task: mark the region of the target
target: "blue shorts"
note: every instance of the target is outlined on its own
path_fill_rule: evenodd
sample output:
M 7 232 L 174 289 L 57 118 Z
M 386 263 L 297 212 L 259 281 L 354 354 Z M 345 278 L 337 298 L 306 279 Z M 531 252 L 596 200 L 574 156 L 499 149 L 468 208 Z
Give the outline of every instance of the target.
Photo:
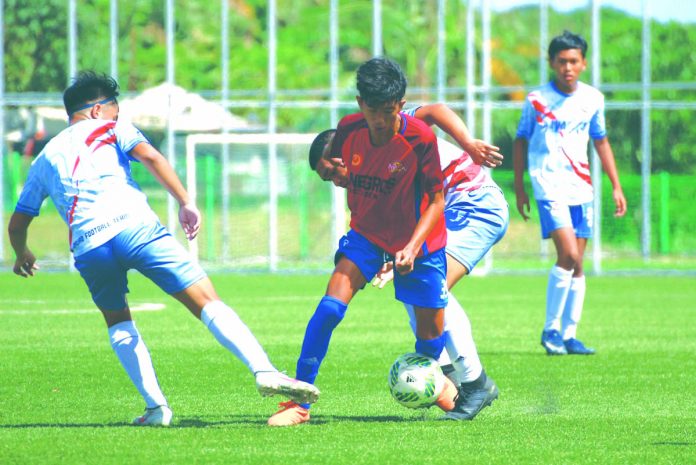
M 460 194 L 457 201 L 447 205 L 445 211 L 447 234 L 447 240 L 446 253 L 463 265 L 471 272 L 478 263 L 490 249 L 496 243 L 503 237 L 507 230 L 509 222 L 509 213 L 507 203 L 501 190 L 492 186 L 477 189 L 469 192 L 468 196 Z
M 578 205 L 568 205 L 561 202 L 542 200 L 538 200 L 537 205 L 539 210 L 542 238 L 547 239 L 551 236 L 551 232 L 558 229 L 568 227 L 572 227 L 577 238 L 591 238 L 593 233 L 593 201 Z
M 403 276 L 397 272 L 394 273 L 395 298 L 404 303 L 421 307 L 438 309 L 446 306 L 448 297 L 446 281 L 446 257 L 444 248 L 423 257 L 416 258 L 413 272 Z M 339 242 L 339 247 L 335 256 L 335 263 L 337 263 L 343 255 L 355 264 L 369 283 L 387 260 L 394 260 L 385 251 L 375 245 L 362 235 L 351 229 Z
M 127 285 L 127 270 L 136 269 L 150 279 L 169 295 L 180 292 L 206 277 L 206 273 L 190 256 L 187 250 L 157 221 L 124 230 L 104 244 L 76 257 L 75 266 L 88 286 L 94 302 L 100 309 L 119 311 L 127 308 L 126 295 L 129 291 Z

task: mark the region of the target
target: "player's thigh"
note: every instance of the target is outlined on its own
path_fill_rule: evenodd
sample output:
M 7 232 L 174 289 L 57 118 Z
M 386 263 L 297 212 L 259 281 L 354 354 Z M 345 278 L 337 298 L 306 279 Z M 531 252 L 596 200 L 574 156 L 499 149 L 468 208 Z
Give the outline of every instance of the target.
M 447 276 L 447 264 L 445 250 L 441 249 L 424 257 L 416 258 L 413 271 L 407 274 L 394 273 L 394 286 L 396 299 L 404 303 L 420 307 L 435 309 L 446 307 L 448 296 L 446 274 Z
M 448 286 L 452 286 L 463 276 L 470 273 L 491 248 L 495 244 L 503 237 L 507 230 L 509 222 L 509 213 L 507 204 L 502 193 L 499 189 L 490 187 L 479 189 L 470 193 L 466 202 L 456 203 L 448 206 L 445 212 L 448 236 L 446 250 L 448 257 Z M 449 266 L 456 261 L 460 266 Z
M 559 263 L 563 268 L 574 267 L 578 258 L 578 244 L 574 229 L 571 227 L 562 227 L 551 232 L 551 237 L 557 252 Z
M 86 283 L 94 302 L 101 311 L 121 311 L 127 308 L 126 295 L 128 291 L 127 282 L 127 268 L 118 259 L 114 252 L 112 240 L 76 257 L 75 258 L 75 266 Z
M 119 245 L 123 251 L 124 258 L 132 268 L 136 269 L 151 280 L 167 293 L 173 295 L 182 292 L 207 276 L 205 272 L 184 247 L 158 222 L 139 229 L 130 231 L 128 235 L 124 235 Z
M 349 302 L 356 293 L 365 286 L 380 269 L 385 260 L 383 251 L 361 235 L 350 229 L 346 235 L 341 238 L 335 257 L 335 268 L 327 288 L 327 295 L 337 298 L 344 302 Z

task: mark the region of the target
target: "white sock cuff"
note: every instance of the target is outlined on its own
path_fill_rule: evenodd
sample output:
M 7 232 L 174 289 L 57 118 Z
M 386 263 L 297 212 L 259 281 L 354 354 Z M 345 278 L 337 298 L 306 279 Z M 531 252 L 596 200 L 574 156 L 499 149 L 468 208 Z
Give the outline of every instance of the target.
M 555 265 L 551 270 L 550 274 L 560 280 L 565 281 L 570 281 L 572 278 L 573 270 L 567 270 L 559 266 Z
M 117 344 L 126 339 L 130 338 L 139 337 L 139 333 L 135 325 L 134 321 L 128 320 L 116 324 L 108 328 L 109 335 L 112 346 Z
M 201 313 L 201 320 L 208 328 L 212 321 L 220 315 L 233 310 L 225 304 L 219 300 L 215 300 L 208 303 L 202 308 Z
M 583 276 L 577 277 L 573 277 L 571 281 L 571 289 L 574 290 L 583 289 L 581 288 L 585 287 L 586 280 L 584 274 Z

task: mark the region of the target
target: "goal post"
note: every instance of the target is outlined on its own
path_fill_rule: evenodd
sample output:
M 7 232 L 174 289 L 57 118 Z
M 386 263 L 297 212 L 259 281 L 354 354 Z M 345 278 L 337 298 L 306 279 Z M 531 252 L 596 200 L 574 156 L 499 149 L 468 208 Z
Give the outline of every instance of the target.
M 317 185 L 321 180 L 311 173 L 307 161 L 308 148 L 317 135 L 313 133 L 266 133 L 218 134 L 188 134 L 185 139 L 186 153 L 186 187 L 194 203 L 200 197 L 199 188 L 201 181 L 200 171 L 214 165 L 201 159 L 206 146 L 209 152 L 215 152 L 214 147 L 228 146 L 228 164 L 216 163 L 220 188 L 211 187 L 210 167 L 205 172 L 205 204 L 209 207 L 213 202 L 209 193 L 215 193 L 219 211 L 230 212 L 235 195 L 253 195 L 259 203 L 255 209 L 256 219 L 246 220 L 252 225 L 259 226 L 259 210 L 267 208 L 268 212 L 263 222 L 268 228 L 257 228 L 252 239 L 257 247 L 260 241 L 266 241 L 265 253 L 250 254 L 245 261 L 263 265 L 270 271 L 277 271 L 282 264 L 278 245 L 297 240 L 300 255 L 307 253 L 315 231 L 308 219 L 307 211 L 314 208 L 328 210 L 331 218 L 330 244 L 326 251 L 318 252 L 328 258 L 346 229 L 346 207 L 344 190 L 330 186 L 330 204 L 317 203 L 299 194 L 298 190 L 305 190 L 307 184 Z M 251 189 L 237 186 L 237 190 L 229 188 L 230 178 L 255 176 L 256 184 L 266 184 L 268 189 L 257 185 Z M 221 232 L 222 239 L 231 237 L 229 221 L 217 221 L 206 222 L 207 227 L 212 227 Z M 190 252 L 195 259 L 200 259 L 199 241 L 197 237 L 189 243 Z M 289 219 L 285 214 L 286 208 L 279 213 L 279 201 L 299 211 Z M 274 170 L 269 170 L 272 159 L 281 159 L 277 164 L 286 164 L 285 171 L 279 174 L 277 165 Z M 290 233 L 281 229 L 283 225 L 297 222 L 301 223 Z M 224 243 L 220 246 L 225 250 L 230 246 Z M 331 263 L 325 260 L 328 268 Z M 212 210 L 206 206 L 207 213 Z M 229 192 L 227 196 L 220 193 Z

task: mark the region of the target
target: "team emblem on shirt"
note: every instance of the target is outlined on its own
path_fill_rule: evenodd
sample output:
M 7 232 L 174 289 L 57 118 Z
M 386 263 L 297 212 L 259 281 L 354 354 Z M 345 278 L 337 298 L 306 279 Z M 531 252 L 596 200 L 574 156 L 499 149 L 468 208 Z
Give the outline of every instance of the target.
M 390 174 L 395 174 L 402 173 L 406 172 L 406 169 L 404 165 L 399 161 L 392 161 L 388 166 L 388 170 Z
M 358 166 L 362 163 L 362 158 L 360 154 L 356 153 L 354 153 L 351 160 L 352 165 L 357 167 Z

